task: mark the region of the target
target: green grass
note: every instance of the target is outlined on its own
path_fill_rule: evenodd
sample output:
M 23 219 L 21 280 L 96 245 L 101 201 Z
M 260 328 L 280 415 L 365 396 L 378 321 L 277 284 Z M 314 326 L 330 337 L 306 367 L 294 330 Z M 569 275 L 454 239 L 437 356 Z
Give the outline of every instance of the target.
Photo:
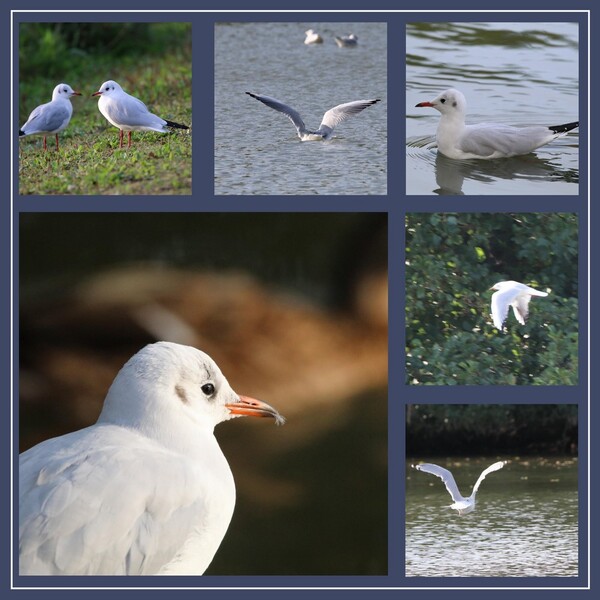
M 20 81 L 20 124 L 24 123 L 33 107 L 50 100 L 52 89 L 60 82 L 66 82 L 83 94 L 72 98 L 74 110 L 70 124 L 59 136 L 60 149 L 56 153 L 54 135 L 48 136 L 48 150 L 44 152 L 42 136 L 29 136 L 19 141 L 19 193 L 23 195 L 75 194 L 79 195 L 100 194 L 190 194 L 192 174 L 191 147 L 191 130 L 176 130 L 171 133 L 132 132 L 132 148 L 126 148 L 127 134 L 124 148 L 119 148 L 119 130 L 108 123 L 97 109 L 98 97 L 90 97 L 105 80 L 113 79 L 120 83 L 124 90 L 144 101 L 151 111 L 166 119 L 191 126 L 192 116 L 191 77 L 191 27 L 187 24 L 148 24 L 151 40 L 154 35 L 157 41 L 144 48 L 144 54 L 140 54 L 135 47 L 117 55 L 103 52 L 76 51 L 59 37 L 52 46 L 62 47 L 58 57 L 50 55 L 52 66 L 22 64 L 21 72 L 29 77 Z M 45 24 L 28 24 L 24 45 L 36 32 L 31 27 Z M 63 75 L 47 74 L 57 70 L 57 64 Z M 44 75 L 34 75 L 43 70 Z

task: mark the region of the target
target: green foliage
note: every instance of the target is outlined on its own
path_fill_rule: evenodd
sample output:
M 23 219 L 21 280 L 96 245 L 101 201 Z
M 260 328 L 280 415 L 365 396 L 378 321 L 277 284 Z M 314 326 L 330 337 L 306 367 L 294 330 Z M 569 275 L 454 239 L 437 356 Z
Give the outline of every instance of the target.
M 569 213 L 528 213 L 512 214 L 490 213 L 411 213 L 406 218 L 406 312 L 407 380 L 409 384 L 449 385 L 458 384 L 500 384 L 575 385 L 578 380 L 578 309 L 577 294 L 578 224 L 576 215 Z M 511 313 L 505 324 L 506 334 L 493 328 L 490 315 L 491 286 L 501 280 L 516 280 L 550 292 L 549 297 L 532 299 L 529 320 L 525 326 L 518 324 Z
M 167 119 L 191 126 L 191 27 L 189 23 L 21 23 L 19 30 L 19 123 L 23 124 L 34 106 L 50 101 L 53 87 L 63 81 L 82 93 L 82 97 L 72 97 L 73 116 L 67 129 L 59 134 L 60 150 L 55 152 L 54 136 L 48 136 L 48 152 L 43 152 L 41 136 L 32 136 L 20 140 L 19 169 L 19 194 L 191 194 L 191 137 L 188 131 L 176 131 L 172 133 L 133 132 L 133 148 L 119 148 L 119 131 L 107 122 L 97 109 L 98 99 L 90 97 L 107 79 L 115 79 L 129 93 L 143 100 L 151 111 Z
M 406 448 L 408 456 L 421 454 L 431 456 L 440 453 L 444 455 L 461 454 L 475 455 L 479 453 L 488 454 L 492 448 L 494 454 L 505 452 L 513 454 L 571 454 L 576 453 L 578 440 L 578 406 L 573 404 L 512 404 L 508 405 L 488 404 L 476 404 L 462 405 L 450 404 L 430 405 L 416 404 L 407 406 Z

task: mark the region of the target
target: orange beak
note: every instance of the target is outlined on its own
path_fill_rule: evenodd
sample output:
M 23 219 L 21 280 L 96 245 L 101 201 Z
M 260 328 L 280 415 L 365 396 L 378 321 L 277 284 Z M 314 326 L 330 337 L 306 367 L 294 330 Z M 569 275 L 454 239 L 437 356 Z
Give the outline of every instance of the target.
M 414 107 L 434 107 L 434 104 L 428 101 L 423 102 L 419 103 Z
M 81 93 L 77 91 L 73 91 L 72 95 L 77 95 L 81 96 L 82 95 Z
M 102 94 L 102 92 L 98 91 L 96 93 L 95 91 L 92 95 L 91 93 L 92 98 L 94 96 L 98 96 Z
M 277 412 L 278 411 L 266 403 L 250 397 L 244 396 L 239 396 L 239 402 L 225 404 L 225 406 L 233 416 L 270 417 L 274 418 L 277 425 L 285 423 L 285 418 Z

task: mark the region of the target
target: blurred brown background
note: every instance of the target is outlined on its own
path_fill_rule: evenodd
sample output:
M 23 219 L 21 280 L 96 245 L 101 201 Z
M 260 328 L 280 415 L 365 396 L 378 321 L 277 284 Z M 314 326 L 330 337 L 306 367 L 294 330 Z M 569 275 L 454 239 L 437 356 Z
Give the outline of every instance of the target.
M 265 422 L 240 419 L 220 425 L 215 431 L 236 479 L 238 501 L 230 530 L 207 574 L 306 575 L 383 575 L 387 573 L 387 219 L 385 214 L 341 213 L 22 213 L 20 217 L 20 377 L 19 438 L 21 451 L 45 439 L 94 423 L 109 385 L 124 362 L 144 345 L 162 339 L 196 346 L 214 357 L 236 392 L 258 397 L 275 406 L 289 421 L 276 429 Z

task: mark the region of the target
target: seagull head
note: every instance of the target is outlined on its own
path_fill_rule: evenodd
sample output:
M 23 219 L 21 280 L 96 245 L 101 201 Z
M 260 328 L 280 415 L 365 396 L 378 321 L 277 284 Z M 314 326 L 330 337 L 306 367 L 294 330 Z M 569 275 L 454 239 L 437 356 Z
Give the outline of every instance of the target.
M 116 82 L 112 80 L 108 80 L 101 85 L 98 91 L 93 93 L 92 96 L 109 96 L 117 92 L 122 91 L 122 87 Z
M 81 93 L 72 89 L 69 85 L 64 83 L 60 83 L 54 88 L 52 96 L 53 101 L 59 98 L 69 98 L 74 95 L 81 95 Z
M 117 375 L 108 393 L 98 422 L 106 422 L 132 428 L 150 437 L 164 441 L 177 436 L 194 438 L 199 429 L 212 431 L 218 423 L 240 416 L 271 417 L 279 424 L 285 420 L 272 406 L 253 398 L 236 394 L 215 362 L 208 355 L 193 347 L 167 342 L 158 342 L 146 346 L 130 359 Z
M 444 115 L 457 115 L 464 118 L 465 112 L 466 114 L 467 105 L 465 96 L 458 90 L 452 88 L 443 92 L 434 99 L 435 100 L 422 102 L 417 104 L 416 107 L 430 107 L 435 109 Z

